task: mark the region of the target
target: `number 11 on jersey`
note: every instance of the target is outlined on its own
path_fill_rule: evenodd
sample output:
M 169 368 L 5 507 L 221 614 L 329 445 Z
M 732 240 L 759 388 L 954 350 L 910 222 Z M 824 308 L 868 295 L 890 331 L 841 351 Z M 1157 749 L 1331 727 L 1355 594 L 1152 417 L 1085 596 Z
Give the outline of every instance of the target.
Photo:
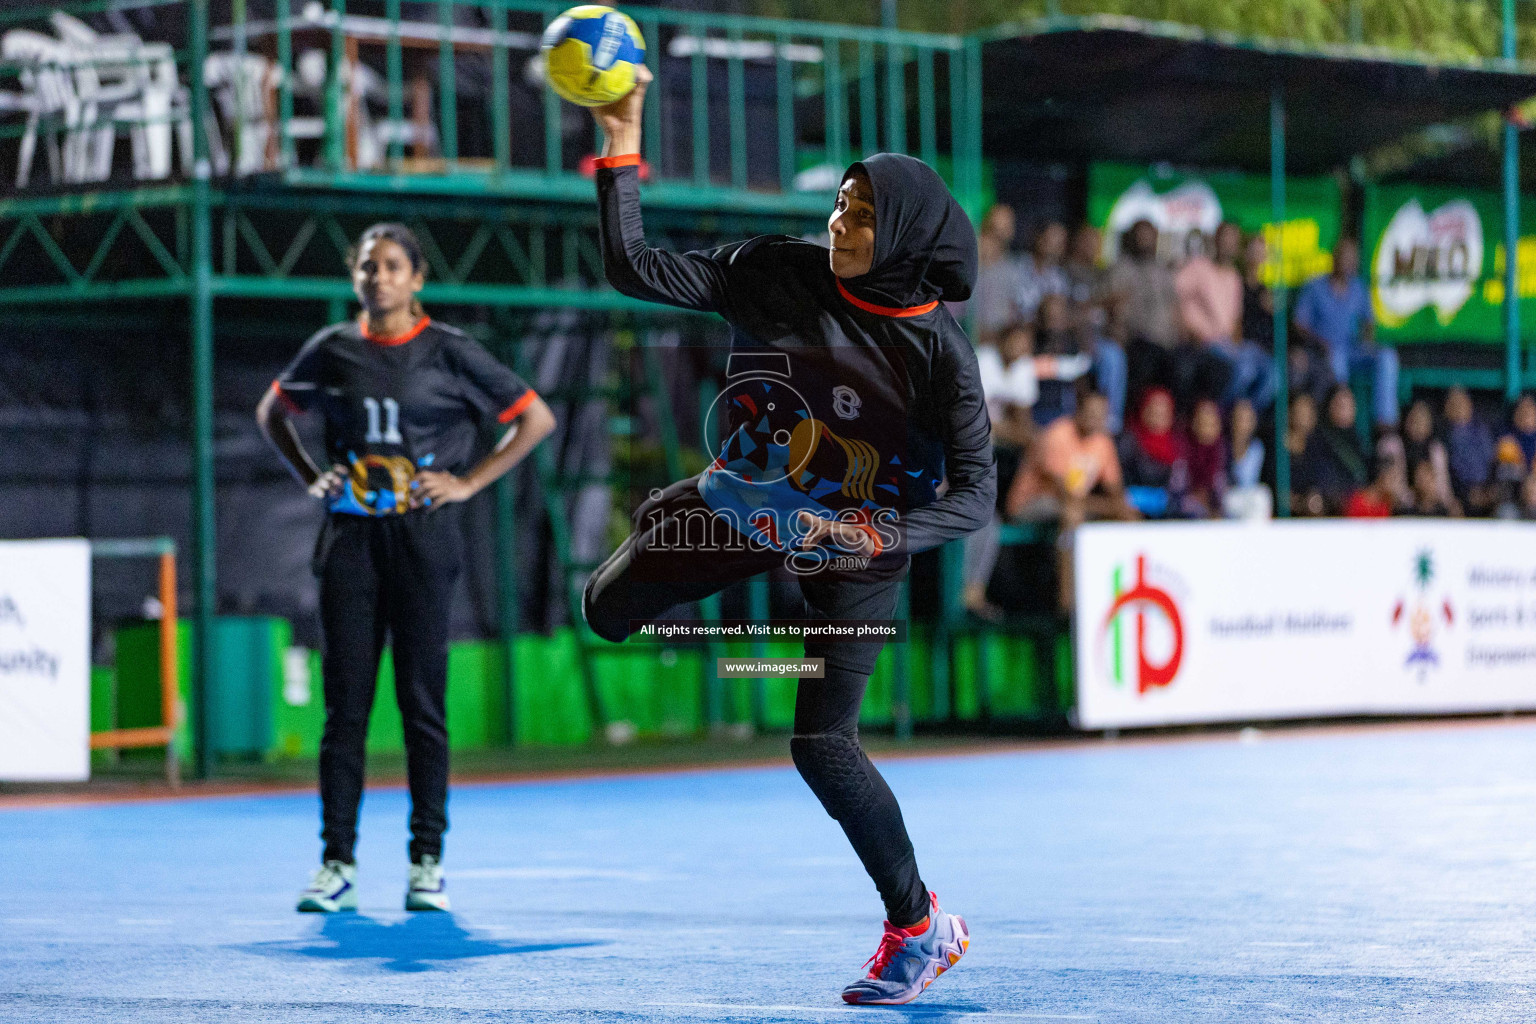
M 384 398 L 382 402 L 385 424 L 383 432 L 380 431 L 380 401 L 370 397 L 362 398 L 368 421 L 368 427 L 365 439 L 366 443 L 402 444 L 403 440 L 399 432 L 399 404 L 394 398 Z

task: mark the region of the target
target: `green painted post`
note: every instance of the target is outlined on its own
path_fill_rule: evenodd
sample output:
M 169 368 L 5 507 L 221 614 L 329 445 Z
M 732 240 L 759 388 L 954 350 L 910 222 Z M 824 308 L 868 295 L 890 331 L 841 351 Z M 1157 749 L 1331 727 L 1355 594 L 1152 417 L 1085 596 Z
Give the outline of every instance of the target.
M 208 54 L 208 0 L 191 0 L 189 15 L 189 47 L 192 57 L 192 109 L 194 173 L 192 208 L 191 355 L 193 429 L 193 642 L 192 693 L 196 731 L 196 773 L 199 778 L 210 778 L 214 765 L 211 739 L 213 715 L 212 629 L 216 603 L 216 559 L 213 395 L 212 380 L 213 364 L 211 174 L 205 129 L 209 94 L 201 71 Z
M 823 36 L 824 115 L 825 119 L 825 146 L 827 160 L 838 169 L 845 167 L 847 162 L 844 141 L 845 124 L 843 110 L 844 89 L 840 65 L 840 41 L 837 37 Z
M 1520 224 L 1519 201 L 1519 142 L 1517 129 L 1511 117 L 1506 112 L 1503 129 L 1503 179 L 1505 260 L 1504 277 L 1505 292 L 1503 307 L 1506 356 L 1506 400 L 1512 404 L 1518 398 L 1522 384 L 1519 312 L 1519 250 Z M 1515 0 L 1503 0 L 1503 56 L 1512 62 L 1516 57 Z
M 237 95 L 244 95 L 246 70 L 244 58 L 247 54 L 247 0 L 231 0 L 231 26 L 232 32 L 231 49 L 234 59 L 233 84 Z M 244 157 L 244 104 L 237 104 L 231 140 L 232 168 L 239 168 Z
M 981 215 L 982 187 L 982 54 L 980 38 L 972 36 L 965 39 L 967 74 L 967 142 L 964 163 L 967 168 L 967 189 L 969 198 L 965 208 L 974 221 L 979 223 Z
M 563 162 L 562 147 L 562 119 L 563 113 L 560 100 L 546 83 L 543 89 L 544 138 L 545 146 L 545 170 L 547 175 L 554 176 L 560 174 Z M 546 11 L 544 18 L 545 27 L 558 16 L 554 11 Z M 654 103 L 649 106 L 658 106 Z
M 696 38 L 700 47 L 691 55 L 691 117 L 693 178 L 696 185 L 708 186 L 710 179 L 709 138 L 709 102 L 706 58 L 703 49 L 704 36 L 701 31 Z
M 908 636 L 907 643 L 891 645 L 893 670 L 892 703 L 893 727 L 896 740 L 909 741 L 912 737 L 913 729 L 910 686 L 909 655 L 912 640 L 909 603 L 909 577 L 903 579 L 899 586 L 896 620 L 907 624 Z
M 1290 459 L 1287 447 L 1289 391 L 1287 289 L 1284 273 L 1284 252 L 1286 193 L 1285 105 L 1283 87 L 1277 83 L 1272 87 L 1270 109 L 1271 175 L 1271 220 L 1276 226 L 1276 251 L 1271 257 L 1278 270 L 1273 291 L 1274 372 L 1276 383 L 1274 443 L 1276 479 L 1275 512 L 1279 518 L 1290 516 Z
M 391 126 L 391 133 L 386 158 L 393 167 L 398 167 L 404 153 L 403 140 L 400 129 L 404 122 L 403 85 L 403 57 L 399 31 L 401 16 L 401 0 L 386 0 L 386 17 L 390 24 L 389 35 L 386 45 L 386 75 L 388 116 Z M 279 0 L 280 6 L 286 6 L 283 0 Z
M 937 160 L 934 62 L 934 51 L 931 46 L 925 45 L 918 49 L 918 88 L 920 157 L 932 167 Z
M 1350 43 L 1359 44 L 1363 41 L 1363 0 L 1349 0 L 1349 21 L 1348 32 Z
M 515 663 L 516 638 L 520 627 L 520 599 L 517 562 L 518 536 L 516 471 L 504 475 L 496 484 L 496 536 L 498 599 L 498 621 L 502 651 L 502 681 L 504 709 L 503 723 L 509 748 L 517 746 L 516 668 Z M 517 365 L 518 349 L 504 324 L 500 332 L 500 355 L 503 362 L 515 366 L 521 375 L 527 369 Z
M 325 155 L 327 168 L 335 173 L 343 170 L 345 165 L 346 120 L 343 101 L 343 64 L 345 59 L 344 40 L 342 25 L 346 12 L 346 0 L 331 0 L 331 11 L 333 16 L 329 68 L 325 99 Z
M 776 110 L 778 130 L 778 154 L 780 186 L 784 192 L 792 191 L 796 169 L 794 102 L 791 64 L 784 53 L 790 38 L 782 32 L 776 36 Z
M 951 183 L 963 206 L 965 201 L 962 157 L 965 147 L 966 97 L 964 65 L 965 55 L 961 47 L 948 50 L 948 73 L 950 128 Z
M 448 166 L 447 170 L 452 174 L 458 156 L 456 76 L 454 66 L 451 34 L 453 27 L 453 0 L 438 0 L 439 24 L 438 70 L 439 102 L 440 109 L 439 118 L 442 153 Z
M 492 53 L 492 101 L 491 108 L 494 162 L 497 173 L 505 173 L 511 165 L 509 57 L 504 35 L 507 27 L 507 12 L 503 3 L 498 2 L 491 5 L 491 26 L 496 35 Z
M 279 90 L 279 141 L 282 164 L 285 169 L 294 166 L 296 162 L 295 142 L 290 131 L 293 114 L 293 98 L 292 81 L 295 73 L 293 60 L 290 4 L 285 0 L 280 0 L 276 5 L 277 50 L 280 73 Z
M 873 45 L 861 38 L 857 47 L 859 83 L 858 87 L 860 112 L 859 116 L 860 150 L 865 157 L 879 151 L 877 124 L 877 111 L 875 63 Z
M 886 45 L 887 147 L 890 151 L 903 153 L 907 152 L 906 123 L 905 62 L 905 48 L 894 42 Z
M 645 159 L 651 166 L 655 175 L 660 175 L 663 162 L 662 132 L 663 128 L 662 115 L 663 99 L 662 66 L 659 55 L 660 25 L 655 15 L 648 15 L 643 21 L 646 49 L 646 63 L 653 76 L 653 81 L 648 90 L 652 98 L 644 107 L 645 118 L 643 144 Z
M 742 42 L 742 34 L 739 28 L 732 27 L 729 33 L 729 40 L 738 47 L 736 54 L 728 59 L 728 91 L 730 138 L 730 166 L 733 188 L 746 189 L 748 179 L 746 125 L 746 109 L 743 62 L 739 54 L 739 47 Z

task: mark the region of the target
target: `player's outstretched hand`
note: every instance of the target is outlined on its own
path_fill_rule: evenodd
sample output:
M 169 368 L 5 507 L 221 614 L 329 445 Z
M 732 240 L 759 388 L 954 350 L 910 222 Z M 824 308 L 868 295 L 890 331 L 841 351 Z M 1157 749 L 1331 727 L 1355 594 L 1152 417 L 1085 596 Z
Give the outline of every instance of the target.
M 417 472 L 411 483 L 411 508 L 418 508 L 465 501 L 476 493 L 475 488 L 464 479 L 447 472 L 422 470 Z
M 643 64 L 636 67 L 636 83 L 633 89 L 623 97 L 609 104 L 591 108 L 594 118 L 603 131 L 607 142 L 605 155 L 623 155 L 639 152 L 639 145 L 644 96 L 653 75 Z
M 335 464 L 321 473 L 308 487 L 309 494 L 316 498 L 328 501 L 333 500 L 340 495 L 346 485 L 350 472 L 346 466 L 339 464 Z
M 798 545 L 805 550 L 826 544 L 854 554 L 867 557 L 876 554 L 874 541 L 867 531 L 851 524 L 822 518 L 802 510 L 798 515 L 799 526 L 807 532 Z

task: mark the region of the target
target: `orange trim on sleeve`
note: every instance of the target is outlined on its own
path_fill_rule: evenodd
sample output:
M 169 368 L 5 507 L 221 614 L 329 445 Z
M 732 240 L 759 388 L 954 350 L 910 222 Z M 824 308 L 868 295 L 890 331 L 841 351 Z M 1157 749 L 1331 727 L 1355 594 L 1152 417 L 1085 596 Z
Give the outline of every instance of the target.
M 497 418 L 499 423 L 506 424 L 514 420 L 526 410 L 538 396 L 534 390 L 529 389 L 515 402 L 499 414 Z
M 287 412 L 293 415 L 300 415 L 303 411 L 284 390 L 278 380 L 274 380 L 271 385 L 271 391 L 277 398 Z
M 865 524 L 851 524 L 869 536 L 874 545 L 874 551 L 872 557 L 879 556 L 883 551 L 883 545 L 878 533 L 874 526 Z
M 594 158 L 594 167 L 598 169 L 609 169 L 627 166 L 639 166 L 641 162 L 641 155 L 636 153 Z
M 915 317 L 932 311 L 939 305 L 937 300 L 913 307 L 884 307 L 858 298 L 848 291 L 840 279 L 835 279 L 840 294 L 850 303 L 864 311 L 883 316 L 901 318 Z
M 405 334 L 393 337 L 381 336 L 370 333 L 366 311 L 359 319 L 359 328 L 366 339 L 370 342 L 384 346 L 396 346 L 404 344 L 414 339 L 430 324 L 430 317 L 424 316 Z

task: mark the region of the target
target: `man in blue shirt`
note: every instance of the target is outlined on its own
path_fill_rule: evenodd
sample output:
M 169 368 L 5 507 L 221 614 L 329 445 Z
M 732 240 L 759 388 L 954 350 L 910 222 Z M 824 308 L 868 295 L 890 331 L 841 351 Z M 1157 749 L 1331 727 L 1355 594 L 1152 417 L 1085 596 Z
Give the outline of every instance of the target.
M 1359 276 L 1360 253 L 1358 241 L 1344 236 L 1335 246 L 1333 272 L 1311 280 L 1299 291 L 1294 314 L 1295 326 L 1303 341 L 1312 343 L 1327 352 L 1335 380 L 1348 384 L 1352 370 L 1368 371 L 1372 376 L 1376 424 L 1395 427 L 1398 419 L 1397 399 L 1398 359 L 1395 350 L 1372 345 L 1374 321 L 1369 292 Z

